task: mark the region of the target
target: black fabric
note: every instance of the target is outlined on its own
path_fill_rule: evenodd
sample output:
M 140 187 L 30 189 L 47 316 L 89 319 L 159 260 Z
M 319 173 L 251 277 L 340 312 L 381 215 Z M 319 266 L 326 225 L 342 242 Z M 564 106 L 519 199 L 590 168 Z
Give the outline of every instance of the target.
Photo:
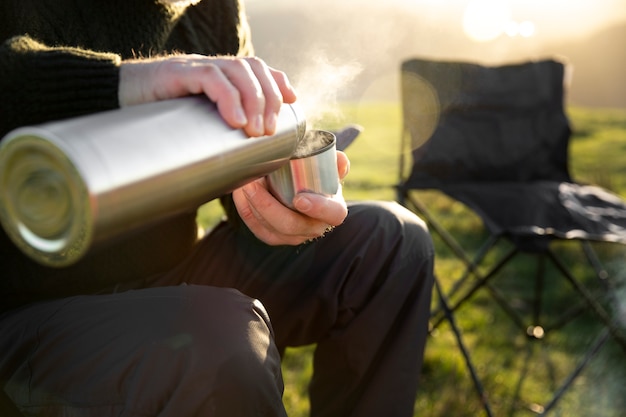
M 435 90 L 434 104 L 428 107 L 438 122 L 432 136 L 420 140 L 424 145 L 413 150 L 414 166 L 406 185 L 420 187 L 424 182 L 481 181 L 516 181 L 547 180 L 566 181 L 570 179 L 567 164 L 567 148 L 571 130 L 562 106 L 564 65 L 551 60 L 498 67 L 488 67 L 467 63 L 413 60 L 403 63 L 403 108 L 424 107 L 424 96 L 414 91 L 416 82 L 425 82 Z M 419 121 L 409 120 L 404 121 L 410 128 Z
M 145 288 L 111 294 L 80 296 L 33 304 L 0 316 L 0 380 L 6 380 L 6 392 L 21 409 L 47 416 L 202 416 L 283 416 L 279 401 L 282 383 L 278 377 L 277 353 L 287 347 L 316 343 L 313 380 L 310 387 L 311 417 L 396 417 L 412 415 L 427 334 L 433 279 L 434 247 L 424 223 L 398 204 L 381 202 L 350 203 L 348 219 L 324 237 L 300 246 L 267 246 L 244 228 L 235 229 L 224 221 L 199 243 L 194 253 L 178 267 L 144 282 Z M 221 404 L 227 409 L 213 409 Z
M 621 197 L 597 186 L 577 184 L 571 177 L 568 167 L 568 147 L 571 131 L 563 106 L 564 63 L 548 60 L 495 67 L 459 62 L 431 61 L 416 59 L 402 63 L 404 122 L 414 144 L 411 174 L 401 187 L 405 190 L 435 188 L 464 203 L 480 216 L 492 234 L 508 236 L 525 250 L 543 250 L 552 238 L 593 240 L 626 243 L 626 204 Z M 414 126 L 420 122 L 433 125 L 431 131 Z
M 333 132 L 336 136 L 336 145 L 337 149 L 341 151 L 345 151 L 360 134 L 363 130 L 363 127 L 359 125 L 349 125 L 344 127 L 340 130 Z
M 565 182 L 543 181 L 537 181 L 529 183 L 513 183 L 509 182 L 489 183 L 462 183 L 446 185 L 441 188 L 445 193 L 467 205 L 480 216 L 491 233 L 495 235 L 507 235 L 521 247 L 530 251 L 543 250 L 552 238 L 567 239 L 580 239 L 621 243 L 626 244 L 626 203 L 618 196 L 597 186 Z
M 349 213 L 344 223 L 324 237 L 300 246 L 269 246 L 259 241 L 245 228 L 234 229 L 223 222 L 204 239 L 194 255 L 182 266 L 149 285 L 173 285 L 181 281 L 236 288 L 245 294 L 261 300 L 269 314 L 279 349 L 316 343 L 313 364 L 313 378 L 309 388 L 312 417 L 396 417 L 412 415 L 427 334 L 433 279 L 434 250 L 430 236 L 423 222 L 399 204 L 384 202 L 359 202 L 349 204 Z
M 0 137 L 15 127 L 118 108 L 119 58 L 156 55 L 177 51 L 206 54 L 246 55 L 252 52 L 245 14 L 238 0 L 221 0 L 203 1 L 186 9 L 181 4 L 173 6 L 176 12 L 154 0 L 139 0 L 116 2 L 93 0 L 19 0 L 0 2 Z M 119 284 L 126 286 L 137 280 L 172 268 L 190 253 L 197 237 L 196 210 L 169 219 L 92 251 L 75 265 L 61 269 L 44 267 L 26 256 L 11 242 L 4 231 L 0 229 L 0 312 L 38 301 L 75 295 L 99 293 Z M 238 219 L 235 208 L 228 207 L 229 218 Z
M 261 304 L 235 290 L 208 286 L 179 285 L 172 287 L 153 288 L 99 296 L 81 296 L 29 305 L 17 313 L 10 313 L 0 319 L 2 334 L 0 338 L 0 370 L 8 376 L 3 388 L 23 413 L 28 416 L 70 416 L 95 417 L 118 416 L 153 416 L 278 417 L 286 417 L 282 401 L 283 382 L 281 378 L 280 357 L 274 343 L 269 317 Z M 5 408 L 0 408 L 0 416 L 7 416 Z

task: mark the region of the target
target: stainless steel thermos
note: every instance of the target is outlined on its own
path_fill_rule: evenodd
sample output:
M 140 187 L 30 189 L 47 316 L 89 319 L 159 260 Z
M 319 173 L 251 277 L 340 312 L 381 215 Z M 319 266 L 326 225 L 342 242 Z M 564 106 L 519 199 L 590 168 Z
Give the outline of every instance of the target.
M 138 227 L 180 212 L 193 209 L 247 182 L 276 170 L 288 161 L 305 133 L 305 121 L 296 106 L 284 104 L 279 114 L 276 133 L 270 136 L 249 139 L 243 131 L 229 127 L 220 116 L 212 102 L 202 97 L 187 97 L 141 105 L 65 120 L 19 128 L 6 135 L 0 144 L 0 221 L 7 234 L 23 252 L 44 265 L 61 267 L 76 262 L 93 246 Z

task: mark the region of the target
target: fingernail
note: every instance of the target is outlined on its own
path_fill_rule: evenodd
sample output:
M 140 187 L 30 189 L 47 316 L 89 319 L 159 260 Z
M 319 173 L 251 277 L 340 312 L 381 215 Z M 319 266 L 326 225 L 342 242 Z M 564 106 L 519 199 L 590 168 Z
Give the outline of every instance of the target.
M 348 161 L 344 167 L 344 171 L 343 172 L 340 176 L 342 179 L 348 175 L 350 171 L 350 162 Z
M 234 118 L 235 116 L 235 121 L 238 125 L 243 126 L 244 126 L 248 123 L 247 118 L 243 109 L 243 108 L 240 107 L 235 110 Z
M 253 183 L 249 183 L 245 185 L 242 188 L 243 191 L 248 198 L 253 198 L 256 193 L 256 188 L 254 184 Z
M 293 203 L 295 208 L 299 211 L 301 212 L 305 212 L 309 211 L 312 205 L 312 204 L 309 198 L 302 196 L 296 196 Z
M 272 134 L 275 132 L 277 119 L 277 115 L 274 113 L 270 113 L 265 121 L 265 130 L 267 134 Z
M 264 123 L 262 115 L 258 115 L 253 118 L 252 122 L 252 126 L 251 126 L 253 131 L 260 135 L 263 135 L 265 130 L 264 127 Z

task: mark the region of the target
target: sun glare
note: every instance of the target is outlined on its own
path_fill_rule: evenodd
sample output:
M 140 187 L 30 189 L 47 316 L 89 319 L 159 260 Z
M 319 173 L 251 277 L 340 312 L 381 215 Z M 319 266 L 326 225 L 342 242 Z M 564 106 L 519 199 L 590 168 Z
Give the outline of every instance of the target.
M 495 39 L 504 34 L 513 37 L 517 36 L 526 37 L 530 37 L 534 35 L 535 31 L 534 23 L 530 21 L 517 22 L 512 19 L 512 13 L 508 3 L 501 0 L 471 0 L 466 7 L 463 18 L 463 28 L 466 35 L 475 41 L 480 42 L 487 42 Z
M 499 0 L 471 0 L 468 4 L 465 10 L 463 21 L 463 27 L 467 36 L 476 41 L 481 42 L 489 41 L 497 38 L 503 33 L 507 24 L 511 18 L 511 13 L 507 4 Z
M 506 24 L 504 33 L 510 37 L 521 36 L 527 38 L 533 36 L 535 32 L 535 26 L 533 22 L 529 21 L 524 21 L 519 23 L 512 20 Z

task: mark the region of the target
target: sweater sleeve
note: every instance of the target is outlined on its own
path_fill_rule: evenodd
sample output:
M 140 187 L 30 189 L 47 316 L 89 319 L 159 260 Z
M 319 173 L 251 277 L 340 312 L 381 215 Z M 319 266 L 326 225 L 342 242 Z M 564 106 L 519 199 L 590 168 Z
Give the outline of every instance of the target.
M 74 48 L 50 47 L 40 43 L 27 36 L 18 36 L 9 39 L 0 45 L 0 123 L 0 136 L 19 126 L 72 117 L 119 107 L 118 97 L 119 69 L 121 59 L 117 54 L 101 53 Z
M 155 226 L 137 231 L 89 253 L 76 264 L 63 268 L 44 267 L 26 256 L 11 241 L 0 226 L 0 312 L 32 301 L 111 290 L 116 284 L 135 282 L 169 269 L 180 262 L 192 249 L 197 235 L 194 212 L 190 212 L 167 219 Z M 92 52 L 77 48 L 51 47 L 42 44 L 27 36 L 17 36 L 9 39 L 0 45 L 0 138 L 16 127 L 118 108 L 118 90 L 120 57 L 116 54 Z

